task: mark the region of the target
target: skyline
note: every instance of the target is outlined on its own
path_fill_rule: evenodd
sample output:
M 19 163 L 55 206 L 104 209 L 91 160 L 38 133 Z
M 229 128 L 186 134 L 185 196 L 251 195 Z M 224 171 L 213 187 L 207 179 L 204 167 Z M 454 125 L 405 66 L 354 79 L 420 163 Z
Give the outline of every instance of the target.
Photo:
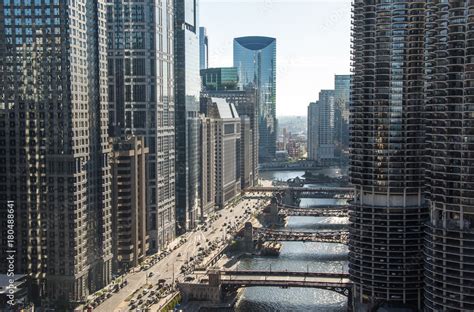
M 334 89 L 334 75 L 350 74 L 350 1 L 283 1 L 259 0 L 250 2 L 230 0 L 224 1 L 205 0 L 200 2 L 200 25 L 207 28 L 207 33 L 209 40 L 209 67 L 225 67 L 232 66 L 232 44 L 234 38 L 245 36 L 265 36 L 277 38 L 277 103 L 276 116 L 298 116 L 305 115 L 310 102 L 315 102 L 321 89 Z M 288 23 L 281 23 L 288 16 L 301 16 L 296 22 L 293 18 L 287 18 Z M 306 29 L 302 36 L 294 36 L 304 28 Z M 231 23 L 235 16 L 239 16 L 238 22 Z M 330 42 L 331 38 L 338 38 L 337 42 Z M 328 46 L 322 46 L 318 43 L 324 43 Z M 259 31 L 253 30 L 258 26 Z

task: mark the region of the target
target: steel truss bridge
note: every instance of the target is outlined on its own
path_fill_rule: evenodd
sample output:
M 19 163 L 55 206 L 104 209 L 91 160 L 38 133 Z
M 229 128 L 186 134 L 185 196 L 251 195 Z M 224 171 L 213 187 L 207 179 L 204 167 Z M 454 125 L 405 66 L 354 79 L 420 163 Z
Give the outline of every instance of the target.
M 286 205 L 278 205 L 278 214 L 282 216 L 299 216 L 322 217 L 348 217 L 348 206 L 344 205 L 335 205 L 319 206 L 304 208 Z
M 246 193 L 282 193 L 289 192 L 301 198 L 348 198 L 346 199 L 352 198 L 352 194 L 354 190 L 352 187 L 314 187 L 310 188 L 304 187 L 293 187 L 275 186 L 270 187 L 251 187 L 246 189 L 241 192 Z
M 254 231 L 254 235 L 257 241 L 289 241 L 312 242 L 317 242 L 334 243 L 347 244 L 349 235 L 349 231 L 346 230 L 334 231 L 302 232 L 298 232 L 283 230 L 276 230 L 264 228 L 255 228 Z
M 227 290 L 234 290 L 238 288 L 245 287 L 261 286 L 289 288 L 291 287 L 316 288 L 330 290 L 349 297 L 352 289 L 352 284 L 347 273 L 327 273 L 305 272 L 271 271 L 257 271 L 240 270 L 236 271 L 219 271 L 221 285 Z

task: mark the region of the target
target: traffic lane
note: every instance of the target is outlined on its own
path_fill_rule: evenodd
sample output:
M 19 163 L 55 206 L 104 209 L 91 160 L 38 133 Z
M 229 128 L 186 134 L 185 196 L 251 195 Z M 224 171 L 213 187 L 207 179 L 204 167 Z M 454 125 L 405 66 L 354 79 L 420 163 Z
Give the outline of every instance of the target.
M 153 265 L 146 271 L 128 274 L 126 278 L 129 284 L 98 306 L 95 310 L 100 312 L 117 311 L 117 307 L 123 303 L 125 299 L 138 289 L 142 288 L 145 284 L 148 275 L 150 271 L 154 273 L 149 282 L 157 282 L 162 278 L 172 281 L 173 270 L 169 268 L 170 263 L 180 263 L 179 259 L 177 259 L 177 255 L 185 249 L 192 248 L 192 256 L 195 256 L 198 247 L 196 244 L 192 245 L 192 240 L 197 241 L 205 240 L 205 234 L 201 231 L 193 231 L 189 238 L 186 242 L 175 250 L 170 252 L 167 256 L 157 263 Z M 254 205 L 258 203 L 261 204 L 265 202 L 258 199 L 244 199 L 234 207 L 221 210 L 216 213 L 223 215 L 207 226 L 212 229 L 216 232 L 208 231 L 206 232 L 209 238 L 219 238 L 222 234 L 218 229 L 223 228 L 223 224 L 228 222 L 229 219 L 242 214 L 244 209 L 248 206 L 254 210 Z M 175 277 L 180 277 L 180 265 L 175 265 Z

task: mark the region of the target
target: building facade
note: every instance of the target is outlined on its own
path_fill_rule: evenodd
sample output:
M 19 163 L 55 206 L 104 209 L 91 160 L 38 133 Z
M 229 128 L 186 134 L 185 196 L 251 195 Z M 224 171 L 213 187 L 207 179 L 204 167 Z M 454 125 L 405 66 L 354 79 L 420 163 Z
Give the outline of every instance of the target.
M 259 143 L 258 120 L 257 93 L 255 89 L 250 89 L 250 88 L 244 91 L 238 90 L 212 90 L 204 89 L 203 94 L 204 97 L 222 98 L 234 105 L 238 113 L 241 118 L 246 116 L 249 118 L 250 126 L 250 131 L 252 136 L 251 141 L 247 148 L 251 148 L 250 153 L 250 157 L 248 160 L 250 164 L 250 186 L 254 186 L 258 184 L 259 175 L 258 164 Z
M 1 61 L 0 108 L 0 199 L 4 203 L 10 200 L 14 207 L 15 239 L 12 247 L 5 239 L 1 240 L 1 250 L 15 250 L 15 274 L 29 274 L 32 278 L 32 298 L 46 306 L 56 306 L 67 311 L 92 293 L 108 284 L 112 276 L 111 197 L 111 178 L 109 160 L 107 93 L 107 70 L 105 0 L 81 1 L 38 0 L 32 1 L 0 1 L 0 57 Z M 0 261 L 1 272 L 7 272 L 7 261 Z M 2 218 L 2 232 L 8 228 L 6 218 Z M 6 207 L 2 204 L 1 213 L 6 216 Z
M 335 141 L 337 149 L 344 150 L 349 147 L 349 119 L 350 93 L 351 75 L 335 75 L 334 103 L 334 124 L 335 132 L 334 130 Z
M 237 68 L 233 67 L 224 68 L 223 66 L 219 68 L 211 68 L 205 69 L 200 71 L 203 89 L 209 91 L 219 91 L 234 90 L 238 90 L 238 73 Z
M 207 34 L 207 29 L 204 27 L 199 27 L 199 37 L 200 57 L 200 69 L 206 69 L 208 68 L 209 60 L 209 40 Z
M 240 194 L 241 187 L 240 168 L 241 162 L 240 158 L 241 150 L 240 140 L 241 130 L 241 123 L 240 118 L 234 105 L 221 98 L 208 98 L 204 97 L 201 102 L 201 110 L 209 121 L 208 122 L 214 129 L 214 138 L 209 141 L 213 140 L 215 149 L 214 154 L 215 158 L 209 162 L 215 164 L 215 204 L 218 209 L 223 209 L 227 203 Z
M 273 160 L 275 156 L 276 148 L 277 122 L 276 117 L 276 38 L 251 36 L 249 37 L 234 38 L 233 49 L 234 67 L 238 68 L 239 85 L 241 89 L 253 88 L 257 90 L 259 145 L 259 162 L 268 162 Z
M 122 138 L 115 138 L 111 140 L 112 148 L 110 161 L 111 165 L 112 179 L 112 246 L 114 258 L 114 271 L 122 273 L 133 267 L 137 266 L 147 254 L 148 248 L 147 217 L 147 192 L 146 161 L 149 148 L 145 147 L 145 139 L 132 136 Z
M 309 105 L 308 110 L 308 159 L 322 162 L 334 159 L 335 155 L 335 144 L 334 109 L 335 104 L 333 99 L 335 99 L 333 90 L 321 90 L 318 101 Z
M 427 199 L 429 206 L 429 221 L 425 230 L 424 311 L 450 311 L 457 312 L 474 310 L 474 130 L 474 89 L 473 44 L 470 40 L 473 36 L 472 23 L 473 1 L 439 1 L 427 0 L 426 5 L 425 64 L 426 80 L 425 84 L 426 104 L 425 102 L 426 162 Z
M 209 118 L 202 114 L 201 117 L 201 133 L 200 137 L 201 155 L 201 178 L 200 189 L 201 211 L 201 218 L 204 220 L 208 218 L 216 209 L 216 155 L 217 151 L 216 146 L 216 127 L 214 119 Z M 207 101 L 207 98 L 202 98 L 201 101 Z
M 176 109 L 175 121 L 176 125 L 176 230 L 179 235 L 194 228 L 201 209 L 199 196 L 200 180 L 200 120 L 199 113 L 201 84 L 199 70 L 198 1 L 174 0 L 175 6 L 175 59 Z
M 175 238 L 175 125 L 174 74 L 173 19 L 174 9 L 172 1 L 158 0 L 149 2 L 137 1 L 116 1 L 107 3 L 108 66 L 109 84 L 109 106 L 110 114 L 109 131 L 112 136 L 134 135 L 143 137 L 149 152 L 147 159 L 148 182 L 147 199 L 148 229 L 150 237 L 150 250 L 156 251 L 164 247 Z
M 423 223 L 427 216 L 427 206 L 423 195 L 424 185 L 424 138 L 422 112 L 423 106 L 423 73 L 424 15 L 424 1 L 370 1 L 356 0 L 353 4 L 353 69 L 351 121 L 351 142 L 350 177 L 355 189 L 355 195 L 350 209 L 349 272 L 353 284 L 353 301 L 356 311 L 366 311 L 380 305 L 407 307 L 421 311 L 423 299 Z
M 241 189 L 246 189 L 246 188 L 254 186 L 254 168 L 253 163 L 252 154 L 254 150 L 254 134 L 252 129 L 250 117 L 243 115 L 240 118 L 241 127 L 240 134 L 240 149 L 239 153 L 240 163 Z

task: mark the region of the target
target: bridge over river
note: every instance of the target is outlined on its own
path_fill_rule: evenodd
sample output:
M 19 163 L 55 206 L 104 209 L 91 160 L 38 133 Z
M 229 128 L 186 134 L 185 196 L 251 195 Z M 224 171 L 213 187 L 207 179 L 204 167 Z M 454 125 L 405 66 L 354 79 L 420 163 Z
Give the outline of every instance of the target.
M 266 187 L 251 187 L 243 190 L 242 193 L 278 193 L 291 194 L 298 197 L 303 198 L 352 198 L 352 194 L 354 190 L 353 187 L 298 187 L 276 186 Z
M 349 235 L 349 231 L 346 230 L 334 231 L 302 232 L 298 232 L 285 230 L 277 230 L 265 228 L 255 228 L 254 230 L 253 237 L 258 241 L 289 241 L 312 242 L 317 242 L 334 243 L 347 244 Z
M 206 272 L 207 277 L 198 279 L 192 282 L 178 283 L 178 286 L 183 296 L 184 301 L 193 300 L 206 300 L 216 302 L 220 302 L 223 296 L 226 292 L 233 291 L 243 287 L 276 287 L 287 288 L 292 287 L 315 288 L 323 289 L 333 291 L 348 297 L 350 302 L 351 298 L 352 284 L 347 273 L 328 273 L 306 272 L 271 271 L 237 270 L 223 270 L 211 269 Z
M 281 205 L 283 206 L 278 206 L 278 215 L 283 216 L 297 216 L 320 217 L 348 217 L 348 209 L 346 205 L 336 205 L 315 207 L 307 208 L 303 208 L 285 205 Z

